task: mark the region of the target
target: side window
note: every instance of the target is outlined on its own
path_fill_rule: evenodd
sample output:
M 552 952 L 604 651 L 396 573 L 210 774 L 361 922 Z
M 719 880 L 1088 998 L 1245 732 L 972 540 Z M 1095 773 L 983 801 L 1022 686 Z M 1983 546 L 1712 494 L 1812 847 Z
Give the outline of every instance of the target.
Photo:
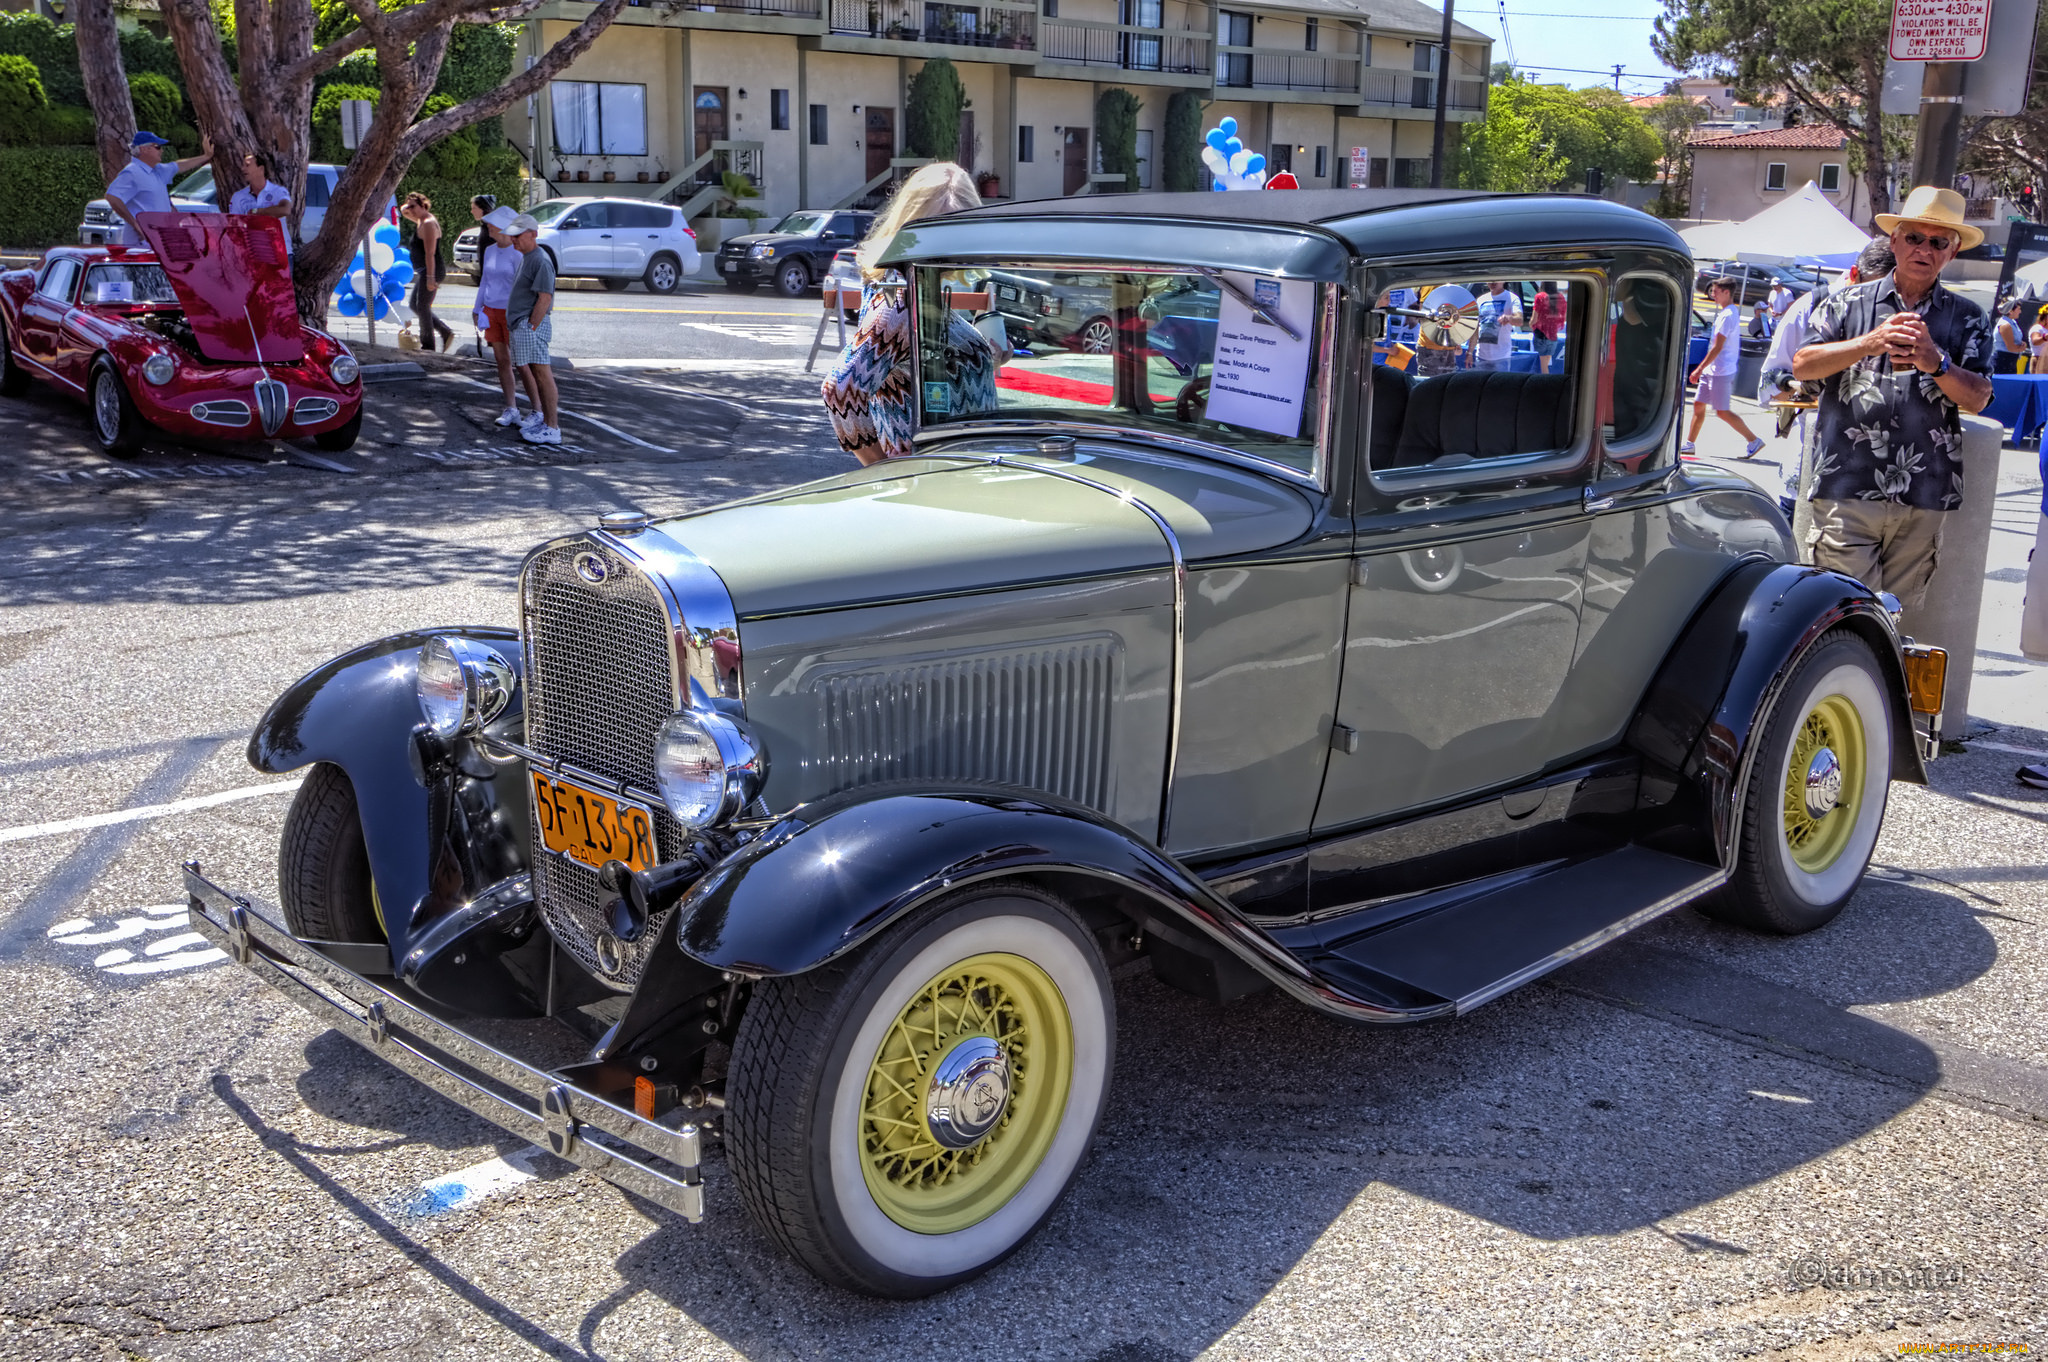
M 1611 464 L 1604 472 L 1643 471 L 1645 455 L 1653 459 L 1667 442 L 1660 440 L 1674 407 L 1669 390 L 1676 374 L 1675 347 L 1686 342 L 1681 334 L 1691 317 L 1673 282 L 1658 276 L 1636 275 L 1623 277 L 1613 287 L 1606 310 L 1607 334 L 1602 338 L 1599 408 Z
M 37 292 L 45 297 L 60 303 L 68 303 L 78 271 L 77 261 L 69 258 L 60 258 L 47 269 Z
M 618 227 L 659 230 L 670 226 L 671 210 L 655 205 L 610 205 L 613 225 Z
M 1384 291 L 1371 314 L 1369 334 L 1374 338 L 1370 382 L 1369 467 L 1373 475 L 1392 473 L 1404 481 L 1429 481 L 1427 474 L 1485 473 L 1489 465 L 1516 466 L 1569 455 L 1582 440 L 1578 417 L 1582 367 L 1574 335 L 1581 335 L 1593 295 L 1585 280 L 1504 279 L 1461 281 L 1418 279 Z
M 609 228 L 612 224 L 608 205 L 600 201 L 580 205 L 562 225 L 564 230 L 592 229 Z
M 325 174 L 317 170 L 307 173 L 303 207 L 310 208 L 325 208 L 329 202 L 330 184 Z
M 828 230 L 833 234 L 843 239 L 851 240 L 856 239 L 862 234 L 864 223 L 853 214 L 836 214 L 831 218 Z

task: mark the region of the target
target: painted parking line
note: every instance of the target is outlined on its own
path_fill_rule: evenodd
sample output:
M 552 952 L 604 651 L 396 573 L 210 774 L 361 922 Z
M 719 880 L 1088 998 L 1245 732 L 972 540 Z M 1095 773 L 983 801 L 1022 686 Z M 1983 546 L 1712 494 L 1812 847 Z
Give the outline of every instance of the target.
M 188 928 L 188 907 L 182 902 L 141 907 L 104 925 L 92 919 L 80 918 L 61 922 L 48 929 L 46 937 L 59 946 L 90 948 L 118 942 L 133 943 L 96 953 L 91 963 L 96 969 L 119 976 L 161 975 L 193 969 L 226 960 L 225 953 Z
M 1985 749 L 2029 757 L 2042 760 L 2048 760 L 2048 751 L 2009 745 L 1996 742 L 1974 739 L 1969 739 L 1966 746 L 1971 750 Z
M 537 1146 L 528 1146 L 510 1154 L 450 1173 L 423 1183 L 417 1191 L 402 1200 L 400 1210 L 414 1216 L 434 1216 L 467 1208 L 540 1177 L 536 1161 L 544 1156 Z
M 142 806 L 48 823 L 0 828 L 0 844 L 16 841 L 88 830 L 113 825 L 175 815 L 248 799 L 295 792 L 303 782 L 303 777 L 290 780 L 242 788 L 166 803 Z

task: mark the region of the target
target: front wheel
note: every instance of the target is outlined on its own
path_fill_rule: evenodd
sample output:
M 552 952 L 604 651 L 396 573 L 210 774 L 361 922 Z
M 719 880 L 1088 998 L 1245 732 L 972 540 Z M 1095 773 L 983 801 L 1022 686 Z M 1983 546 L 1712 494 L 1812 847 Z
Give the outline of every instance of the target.
M 15 359 L 12 352 L 10 336 L 4 319 L 0 319 L 0 396 L 19 396 L 27 390 L 29 379 L 28 373 Z
M 341 768 L 329 762 L 311 766 L 287 813 L 280 842 L 278 873 L 281 906 L 288 929 L 300 939 L 373 943 L 386 939 L 353 785 Z
M 1799 664 L 1784 688 L 1755 756 L 1747 788 L 1735 872 L 1729 884 L 1701 907 L 1711 917 L 1770 932 L 1795 935 L 1822 927 L 1839 913 L 1861 880 L 1881 828 L 1888 796 L 1893 734 L 1883 675 L 1868 643 L 1849 631 L 1837 631 L 1824 637 Z
M 737 1187 L 756 1222 L 787 1252 L 828 1283 L 880 1296 L 915 1298 L 977 1276 L 1024 1243 L 1072 1182 L 1090 1146 L 1109 1086 L 1114 1044 L 1114 1005 L 1102 959 L 1087 931 L 1064 904 L 1031 886 L 976 886 L 913 914 L 843 961 L 757 985 L 733 1043 L 728 1080 L 727 1152 Z
M 346 451 L 353 447 L 359 437 L 362 423 L 362 411 L 359 405 L 356 412 L 341 426 L 315 434 L 313 440 L 316 446 L 323 451 L 336 452 Z
M 87 390 L 94 435 L 103 452 L 117 458 L 128 458 L 139 452 L 146 437 L 149 427 L 136 408 L 125 385 L 109 360 L 103 357 L 92 367 Z

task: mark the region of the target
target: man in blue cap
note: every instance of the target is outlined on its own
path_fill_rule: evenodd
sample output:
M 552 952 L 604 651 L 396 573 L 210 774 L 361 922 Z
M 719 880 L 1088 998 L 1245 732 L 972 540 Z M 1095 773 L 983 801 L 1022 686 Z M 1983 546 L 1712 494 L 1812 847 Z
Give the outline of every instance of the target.
M 132 160 L 108 184 L 107 199 L 112 210 L 127 224 L 114 244 L 139 245 L 145 241 L 135 215 L 142 212 L 170 212 L 173 207 L 168 191 L 169 185 L 180 175 L 208 162 L 213 154 L 210 138 L 203 138 L 201 151 L 193 157 L 167 163 L 162 159 L 167 140 L 150 131 L 137 131 L 132 140 Z

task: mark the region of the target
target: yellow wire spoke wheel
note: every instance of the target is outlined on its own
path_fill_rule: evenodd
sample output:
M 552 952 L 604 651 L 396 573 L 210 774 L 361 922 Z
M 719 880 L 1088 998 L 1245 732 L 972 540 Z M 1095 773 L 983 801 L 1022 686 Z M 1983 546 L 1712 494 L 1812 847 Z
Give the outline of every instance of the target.
M 861 1168 L 867 1189 L 886 1216 L 910 1231 L 936 1235 L 956 1232 L 983 1221 L 1010 1201 L 1040 1167 L 1061 1126 L 1074 1069 L 1074 1031 L 1065 1000 L 1047 973 L 1022 955 L 991 952 L 959 961 L 925 983 L 907 1002 L 888 1029 L 869 1068 L 859 1122 Z M 951 1099 L 959 1099 L 958 1125 L 949 1121 Z
M 1848 697 L 1837 694 L 1820 699 L 1808 712 L 1794 736 L 1786 766 L 1783 799 L 1784 832 L 1791 859 L 1802 870 L 1815 875 L 1833 866 L 1846 850 L 1856 827 L 1868 760 L 1866 734 L 1856 706 Z

